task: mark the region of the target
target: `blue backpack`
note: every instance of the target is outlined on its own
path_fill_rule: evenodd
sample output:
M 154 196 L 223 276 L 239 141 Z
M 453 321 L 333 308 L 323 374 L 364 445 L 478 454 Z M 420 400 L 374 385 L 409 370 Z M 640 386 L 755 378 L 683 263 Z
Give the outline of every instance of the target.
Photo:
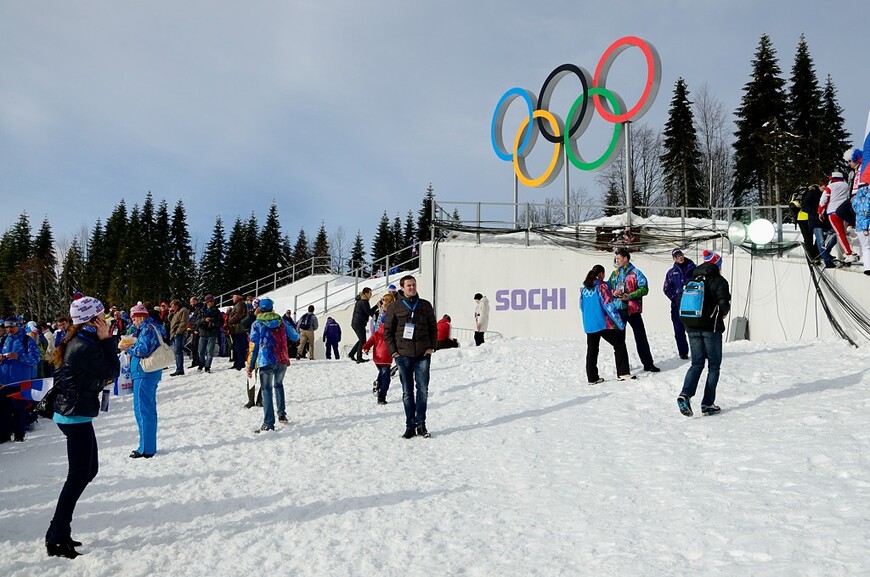
M 705 280 L 703 276 L 698 276 L 687 282 L 680 297 L 679 310 L 679 316 L 682 323 L 688 327 L 697 327 L 703 325 L 705 320 L 702 313 L 704 304 L 705 286 Z

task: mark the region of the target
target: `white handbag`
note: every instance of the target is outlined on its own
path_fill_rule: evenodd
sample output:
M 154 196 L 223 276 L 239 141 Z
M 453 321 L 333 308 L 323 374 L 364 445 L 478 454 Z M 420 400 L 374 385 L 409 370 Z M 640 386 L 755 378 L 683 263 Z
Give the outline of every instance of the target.
M 171 366 L 175 363 L 175 355 L 171 348 L 164 341 L 156 328 L 152 327 L 155 332 L 160 344 L 151 354 L 146 357 L 140 359 L 140 366 L 144 372 L 151 372 L 165 369 Z

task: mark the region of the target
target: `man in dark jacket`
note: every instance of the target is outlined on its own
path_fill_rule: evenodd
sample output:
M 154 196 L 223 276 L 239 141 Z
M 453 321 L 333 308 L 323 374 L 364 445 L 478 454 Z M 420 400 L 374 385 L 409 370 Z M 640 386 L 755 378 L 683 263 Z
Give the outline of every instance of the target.
M 362 348 L 367 339 L 366 334 L 366 326 L 370 318 L 377 313 L 377 307 L 370 306 L 370 301 L 372 294 L 372 290 L 368 287 L 364 287 L 361 292 L 357 297 L 352 317 L 351 326 L 357 338 L 357 341 L 349 353 L 349 358 L 359 363 L 368 361 L 362 358 Z
M 221 312 L 215 305 L 215 298 L 211 295 L 206 295 L 205 299 L 205 306 L 200 317 L 198 325 L 195 327 L 199 334 L 199 354 L 201 365 L 198 370 L 205 369 L 205 372 L 210 373 L 211 366 L 214 353 L 215 344 L 220 330 L 223 323 L 223 317 Z
M 190 313 L 189 322 L 191 329 L 191 355 L 192 363 L 189 368 L 196 368 L 201 369 L 203 365 L 200 359 L 199 350 L 199 334 L 198 327 L 202 317 L 203 306 L 199 301 L 198 296 L 192 296 L 189 301 L 190 306 L 189 313 Z
M 722 335 L 725 331 L 724 317 L 730 312 L 730 295 L 728 282 L 720 274 L 722 259 L 718 253 L 705 250 L 702 264 L 696 267 L 693 273 L 693 280 L 704 280 L 704 293 L 701 317 L 693 320 L 683 319 L 687 326 L 691 355 L 691 365 L 687 372 L 681 393 L 677 399 L 678 408 L 683 415 L 691 417 L 693 413 L 690 400 L 695 394 L 706 360 L 707 364 L 707 377 L 701 405 L 702 415 L 715 415 L 721 408 L 714 404 L 719 377 L 722 354 Z
M 416 287 L 416 279 L 408 274 L 402 278 L 400 283 L 404 296 L 387 308 L 387 312 L 384 324 L 384 336 L 389 352 L 396 362 L 403 389 L 403 401 L 406 418 L 406 429 L 402 438 L 409 439 L 417 435 L 428 438 L 430 435 L 426 427 L 426 415 L 431 354 L 436 350 L 437 336 L 437 325 L 433 307 L 429 301 L 419 298 Z
M 686 330 L 679 316 L 679 305 L 684 285 L 692 276 L 696 264 L 684 255 L 681 249 L 677 248 L 672 251 L 672 257 L 674 261 L 674 265 L 666 275 L 664 282 L 663 291 L 665 295 L 671 302 L 671 318 L 679 355 L 681 359 L 689 359 L 689 348 L 686 336 Z
M 247 333 L 245 329 L 242 325 L 242 321 L 248 316 L 248 309 L 244 297 L 239 293 L 232 295 L 233 306 L 227 318 L 227 323 L 229 327 L 232 340 L 233 362 L 233 368 L 239 371 L 245 368 L 245 361 L 248 345 Z

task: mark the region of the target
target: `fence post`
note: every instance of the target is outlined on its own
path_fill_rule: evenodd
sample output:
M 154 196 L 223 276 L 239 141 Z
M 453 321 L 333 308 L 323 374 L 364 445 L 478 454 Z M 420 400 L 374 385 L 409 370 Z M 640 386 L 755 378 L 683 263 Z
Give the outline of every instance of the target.
M 479 245 L 481 241 L 480 229 L 481 225 L 481 203 L 477 202 L 476 206 L 477 210 L 476 209 L 477 231 L 477 244 Z
M 727 207 L 726 214 L 727 224 L 730 228 L 730 225 L 733 220 L 733 207 Z M 729 238 L 729 245 L 730 247 L 729 254 L 734 254 L 734 244 L 730 242 Z
M 777 241 L 780 245 L 777 251 L 777 256 L 782 257 L 782 246 L 781 244 L 783 240 L 783 214 L 781 205 L 777 205 L 776 208 L 777 232 Z
M 386 255 L 385 260 L 385 268 L 386 266 L 385 276 L 387 284 L 389 284 L 390 266 L 390 255 Z
M 313 256 L 311 259 L 311 275 L 313 276 L 315 273 L 315 260 Z
M 324 285 L 324 314 L 328 309 L 328 280 Z
M 525 230 L 526 246 L 528 247 L 530 244 L 529 238 L 530 236 L 530 203 L 526 203 L 526 223 Z
M 294 295 L 293 308 L 293 314 L 297 316 L 296 317 L 298 320 L 298 294 Z
M 685 206 L 680 206 L 681 229 L 681 234 L 684 238 L 686 234 L 686 222 L 685 224 L 687 214 L 687 210 Z

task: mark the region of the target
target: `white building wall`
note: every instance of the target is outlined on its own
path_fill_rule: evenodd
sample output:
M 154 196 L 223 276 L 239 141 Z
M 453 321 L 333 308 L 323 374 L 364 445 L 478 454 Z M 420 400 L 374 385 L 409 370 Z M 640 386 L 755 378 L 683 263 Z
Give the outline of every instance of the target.
M 489 329 L 508 337 L 521 336 L 570 338 L 583 336 L 579 304 L 580 287 L 587 272 L 597 263 L 609 270 L 614 266 L 611 252 L 567 249 L 551 245 L 527 246 L 520 244 L 478 244 L 461 240 L 437 243 L 426 243 L 421 251 L 422 263 L 418 281 L 421 296 L 432 300 L 438 317 L 449 313 L 456 328 L 473 328 L 474 294 L 480 292 L 489 298 L 491 308 Z M 730 284 L 732 296 L 732 316 L 746 316 L 749 321 L 749 338 L 756 341 L 787 342 L 830 336 L 834 333 L 817 300 L 807 265 L 801 258 L 753 257 L 737 248 L 733 255 L 724 252 L 723 274 Z M 665 273 L 674 265 L 668 252 L 660 255 L 640 253 L 632 254 L 632 261 L 647 277 L 650 291 L 643 303 L 647 331 L 672 334 L 669 303 L 662 291 Z M 867 277 L 860 273 L 860 267 L 854 269 L 826 271 L 866 309 L 870 303 Z M 686 250 L 686 255 L 699 265 L 703 258 L 691 250 Z M 434 280 L 429 273 L 435 264 Z

